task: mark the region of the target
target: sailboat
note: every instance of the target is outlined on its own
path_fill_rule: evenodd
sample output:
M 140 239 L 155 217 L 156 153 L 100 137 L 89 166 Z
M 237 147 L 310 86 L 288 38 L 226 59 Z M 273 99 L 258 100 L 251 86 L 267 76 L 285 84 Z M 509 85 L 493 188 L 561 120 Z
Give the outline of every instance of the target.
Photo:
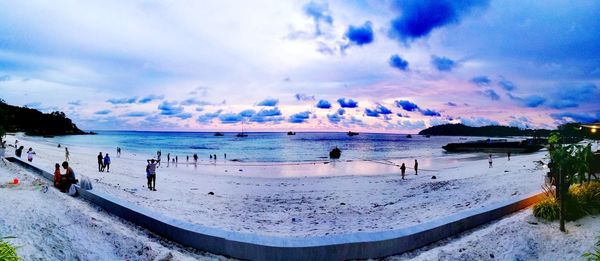
M 246 137 L 248 136 L 245 132 L 244 134 L 243 122 L 242 120 L 242 132 L 237 134 L 236 137 Z

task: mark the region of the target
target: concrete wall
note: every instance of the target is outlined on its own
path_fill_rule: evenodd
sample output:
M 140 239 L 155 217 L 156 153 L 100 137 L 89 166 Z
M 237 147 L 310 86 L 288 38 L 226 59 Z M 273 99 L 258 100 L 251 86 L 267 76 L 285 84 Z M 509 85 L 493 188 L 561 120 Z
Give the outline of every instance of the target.
M 397 254 L 421 247 L 445 238 L 465 231 L 499 218 L 528 206 L 538 201 L 543 197 L 543 193 L 535 193 L 530 195 L 513 198 L 484 207 L 465 211 L 439 219 L 406 228 L 379 232 L 366 232 L 301 238 L 293 237 L 265 236 L 235 232 L 231 232 L 190 223 L 174 219 L 138 206 L 99 191 L 78 189 L 79 195 L 83 198 L 103 208 L 108 212 L 147 229 L 157 234 L 180 244 L 213 253 L 237 258 L 253 260 L 334 260 L 363 259 L 381 257 Z M 12 157 L 7 159 L 47 178 L 53 180 L 51 174 Z

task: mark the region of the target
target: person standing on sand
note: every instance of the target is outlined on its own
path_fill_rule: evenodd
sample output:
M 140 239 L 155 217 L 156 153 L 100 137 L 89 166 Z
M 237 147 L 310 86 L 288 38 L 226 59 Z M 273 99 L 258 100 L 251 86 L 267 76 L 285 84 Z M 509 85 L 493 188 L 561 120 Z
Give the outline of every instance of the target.
M 186 155 L 186 162 L 190 161 L 189 160 L 189 155 Z
M 103 161 L 105 167 L 107 172 L 109 172 L 109 168 L 110 166 L 111 160 L 108 153 L 106 153 L 106 154 Z
M 197 154 L 193 154 L 193 158 L 196 165 L 198 158 Z
M 167 162 L 170 162 L 171 161 L 170 154 L 169 152 L 167 155 Z
M 405 175 L 406 167 L 404 163 L 403 162 L 400 168 L 401 170 L 401 176 L 403 181 L 405 179 Z
M 507 153 L 508 159 L 509 162 L 510 160 L 511 152 L 509 152 Z
M 176 154 L 175 158 L 175 162 L 177 165 L 178 161 L 178 157 Z
M 101 152 L 100 151 L 97 157 L 99 172 L 102 172 L 103 170 L 103 157 Z
M 489 168 L 492 168 L 493 166 L 492 154 L 489 154 L 488 160 L 489 166 Z
M 224 154 L 224 159 L 228 158 L 227 157 L 227 154 L 225 152 Z
M 149 159 L 151 160 L 147 160 L 148 164 L 146 168 L 147 180 L 148 183 L 147 186 L 151 191 L 156 191 L 155 185 L 156 179 L 156 167 L 157 167 L 154 159 Z
M 32 150 L 32 148 L 30 147 L 27 152 L 27 159 L 30 163 L 31 162 L 33 161 L 33 155 L 37 154 Z
M 70 154 L 67 147 L 65 147 L 65 161 L 69 161 L 70 159 Z
M 120 157 L 121 155 L 121 148 L 119 147 L 117 147 L 117 157 Z
M 418 162 L 415 158 L 414 168 L 415 172 L 415 175 L 418 175 Z

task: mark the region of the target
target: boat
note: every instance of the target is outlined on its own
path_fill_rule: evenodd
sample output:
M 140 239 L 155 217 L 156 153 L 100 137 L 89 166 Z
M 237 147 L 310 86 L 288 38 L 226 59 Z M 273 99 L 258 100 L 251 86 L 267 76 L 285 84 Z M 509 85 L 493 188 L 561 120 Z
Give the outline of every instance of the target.
M 519 141 L 508 141 L 505 139 L 489 139 L 485 140 L 472 141 L 461 143 L 450 143 L 441 147 L 449 152 L 476 152 L 499 153 L 529 153 L 537 151 L 543 148 L 543 146 L 531 142 L 527 140 Z
M 413 135 L 410 134 L 406 135 L 406 138 L 412 138 L 412 136 Z
M 248 135 L 243 132 L 239 133 L 235 136 L 238 137 L 247 137 Z
M 289 131 L 288 130 L 287 135 L 296 135 L 296 132 Z
M 223 136 L 225 135 L 221 132 L 216 132 L 215 131 L 214 136 Z
M 359 135 L 359 133 L 350 131 L 348 131 L 347 135 L 350 136 L 354 136 Z

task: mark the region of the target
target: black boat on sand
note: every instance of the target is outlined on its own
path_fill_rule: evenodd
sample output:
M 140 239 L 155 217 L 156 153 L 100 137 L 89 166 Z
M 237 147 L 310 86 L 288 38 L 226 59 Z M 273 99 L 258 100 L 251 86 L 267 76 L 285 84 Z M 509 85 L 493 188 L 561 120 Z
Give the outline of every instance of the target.
M 461 143 L 450 143 L 441 147 L 446 150 L 450 152 L 476 152 L 499 153 L 528 153 L 535 152 L 543 148 L 543 146 L 529 141 L 530 140 L 518 141 L 508 141 L 504 139 L 495 140 L 487 139 L 488 140 L 483 140 Z

